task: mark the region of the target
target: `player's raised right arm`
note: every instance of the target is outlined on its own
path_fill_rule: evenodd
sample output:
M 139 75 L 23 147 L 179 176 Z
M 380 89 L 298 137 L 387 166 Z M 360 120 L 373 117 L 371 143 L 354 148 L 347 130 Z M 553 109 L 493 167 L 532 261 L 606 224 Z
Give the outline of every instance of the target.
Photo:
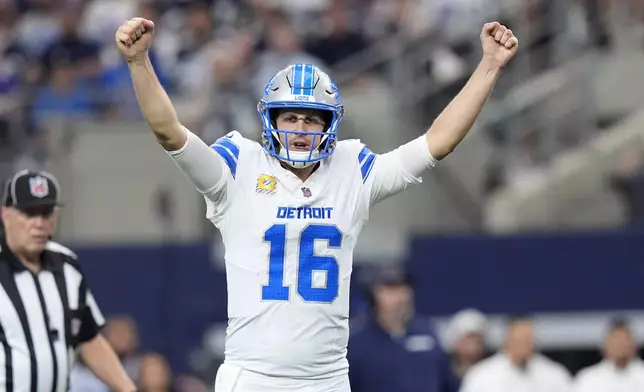
M 122 24 L 116 32 L 115 37 L 117 47 L 127 61 L 139 106 L 145 120 L 162 146 L 168 151 L 178 150 L 186 143 L 187 137 L 169 97 L 159 82 L 148 55 L 155 27 L 152 21 L 141 18 L 133 18 Z
M 198 137 L 186 129 L 180 122 L 169 97 L 158 80 L 150 60 L 148 53 L 154 32 L 154 22 L 141 18 L 133 18 L 121 25 L 115 35 L 116 45 L 128 63 L 129 68 L 136 95 L 143 117 L 153 132 L 160 145 L 164 148 L 186 177 L 190 180 L 197 190 L 212 199 L 221 199 L 222 193 L 226 180 L 224 163 L 221 157 Z

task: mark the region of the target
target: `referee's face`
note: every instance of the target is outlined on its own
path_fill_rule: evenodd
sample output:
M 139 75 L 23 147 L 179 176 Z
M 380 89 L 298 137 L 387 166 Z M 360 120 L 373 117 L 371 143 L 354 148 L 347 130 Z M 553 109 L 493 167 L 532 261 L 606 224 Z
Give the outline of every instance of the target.
M 55 232 L 58 214 L 58 208 L 54 206 L 46 206 L 37 206 L 20 208 L 8 207 L 3 207 L 2 214 L 7 240 L 12 248 L 12 251 L 19 253 L 32 254 L 38 253 L 43 251 L 48 241 Z

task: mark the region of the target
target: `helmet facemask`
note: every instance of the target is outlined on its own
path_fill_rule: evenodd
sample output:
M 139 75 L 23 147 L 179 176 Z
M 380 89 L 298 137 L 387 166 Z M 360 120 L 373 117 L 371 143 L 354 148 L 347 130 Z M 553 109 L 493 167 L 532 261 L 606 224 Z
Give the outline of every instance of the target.
M 336 141 L 335 132 L 328 132 L 334 121 L 335 114 L 328 110 L 318 110 L 324 119 L 324 128 L 322 132 L 310 131 L 302 131 L 278 129 L 277 122 L 277 118 L 282 110 L 280 109 L 268 109 L 268 118 L 272 127 L 269 133 L 264 131 L 262 139 L 264 147 L 277 152 L 277 158 L 292 167 L 298 169 L 309 167 L 332 153 L 335 147 Z M 291 150 L 287 147 L 291 145 L 289 139 L 298 135 L 303 136 L 313 135 L 308 151 L 296 150 Z M 280 136 L 283 136 L 283 142 Z

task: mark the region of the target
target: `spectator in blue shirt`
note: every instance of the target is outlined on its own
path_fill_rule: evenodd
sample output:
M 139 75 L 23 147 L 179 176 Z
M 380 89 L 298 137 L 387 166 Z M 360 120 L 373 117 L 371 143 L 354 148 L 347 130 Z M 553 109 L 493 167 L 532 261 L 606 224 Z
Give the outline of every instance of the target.
M 38 130 L 47 130 L 50 120 L 60 118 L 66 119 L 73 118 L 78 119 L 89 118 L 98 113 L 99 107 L 97 103 L 96 92 L 88 83 L 79 77 L 73 64 L 65 59 L 61 58 L 52 65 L 51 75 L 48 82 L 37 91 L 32 106 L 32 119 Z
M 413 313 L 413 293 L 409 278 L 403 270 L 397 267 L 386 267 L 378 270 L 370 280 L 367 291 L 371 302 L 371 317 L 363 326 L 355 329 L 349 341 L 348 352 L 350 381 L 353 392 L 457 392 L 458 384 L 451 369 L 450 363 L 428 318 Z

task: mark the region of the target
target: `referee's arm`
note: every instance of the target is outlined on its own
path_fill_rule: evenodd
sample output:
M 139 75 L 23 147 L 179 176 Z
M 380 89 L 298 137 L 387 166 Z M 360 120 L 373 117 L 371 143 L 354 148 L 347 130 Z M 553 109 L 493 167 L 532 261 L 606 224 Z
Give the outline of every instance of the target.
M 86 297 L 86 306 L 81 317 L 81 325 L 78 337 L 78 341 L 80 350 L 80 354 L 88 368 L 102 381 L 114 391 L 119 392 L 132 392 L 136 391 L 136 387 L 134 383 L 127 374 L 117 356 L 110 345 L 100 332 L 100 328 L 104 325 L 105 321 L 98 307 L 90 290 L 82 282 L 79 289 L 83 292 L 79 294 Z

